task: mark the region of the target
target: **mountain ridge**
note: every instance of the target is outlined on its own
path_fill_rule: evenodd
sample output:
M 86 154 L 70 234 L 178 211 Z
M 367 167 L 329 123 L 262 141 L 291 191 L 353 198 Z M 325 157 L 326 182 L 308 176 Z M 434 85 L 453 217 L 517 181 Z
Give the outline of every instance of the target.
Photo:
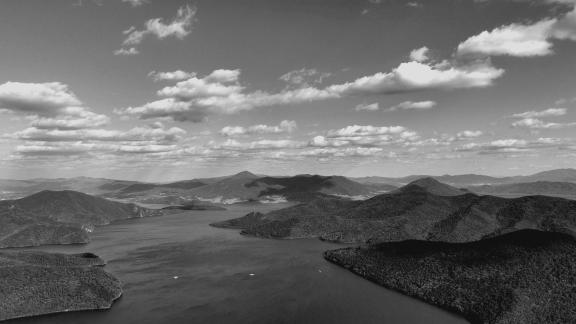
M 466 242 L 499 235 L 511 231 L 527 228 L 565 232 L 574 235 L 576 231 L 576 201 L 544 196 L 532 196 L 510 199 L 486 195 L 482 196 L 471 193 L 465 193 L 458 195 L 442 196 L 431 193 L 416 183 L 386 194 L 379 195 L 363 201 L 351 201 L 321 198 L 307 203 L 278 210 L 262 215 L 252 215 L 244 220 L 236 220 L 236 227 L 231 220 L 212 224 L 217 227 L 234 227 L 242 229 L 242 234 L 274 238 L 318 237 L 325 240 L 347 243 L 361 243 L 369 241 L 398 241 L 413 239 L 453 242 Z

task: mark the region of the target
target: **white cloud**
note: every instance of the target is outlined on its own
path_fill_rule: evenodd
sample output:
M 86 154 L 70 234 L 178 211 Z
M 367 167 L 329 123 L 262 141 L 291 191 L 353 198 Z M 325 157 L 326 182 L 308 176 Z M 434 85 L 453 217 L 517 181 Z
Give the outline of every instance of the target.
M 550 55 L 552 52 L 551 48 L 553 44 L 548 41 L 550 30 L 555 21 L 547 20 L 531 25 L 527 25 L 513 24 L 497 28 L 491 31 L 484 31 L 477 35 L 471 37 L 458 45 L 457 51 L 459 55 L 474 54 L 497 55 L 505 55 L 523 57 Z
M 191 27 L 197 11 L 196 7 L 191 7 L 188 5 L 178 9 L 176 16 L 171 22 L 165 22 L 160 18 L 149 19 L 144 25 L 144 29 L 140 30 L 133 26 L 123 32 L 126 37 L 122 44 L 122 48 L 116 51 L 117 55 L 133 55 L 138 53 L 137 49 L 133 46 L 140 44 L 148 35 L 155 36 L 159 39 L 164 39 L 169 37 L 173 37 L 178 39 L 182 39 L 191 33 Z
M 32 126 L 37 128 L 48 129 L 77 129 L 99 127 L 107 124 L 111 121 L 108 116 L 90 111 L 65 84 L 59 82 L 41 83 L 30 83 L 8 82 L 0 85 L 0 109 L 3 110 L 26 115 Z
M 489 142 L 481 143 L 467 143 L 455 149 L 457 151 L 468 152 L 476 152 L 480 154 L 504 154 L 530 152 L 538 149 L 559 148 L 564 145 L 564 140 L 556 138 L 539 138 L 535 140 L 521 139 L 510 138 L 508 139 L 500 139 Z
M 380 156 L 385 155 L 384 149 L 376 147 L 353 147 L 339 148 L 332 147 L 328 148 L 318 148 L 307 150 L 297 153 L 298 156 L 306 157 L 319 158 L 328 158 L 335 157 L 339 158 L 350 157 L 359 157 Z
M 576 123 L 567 123 L 547 122 L 540 119 L 541 118 L 564 116 L 567 112 L 567 108 L 550 108 L 545 110 L 539 111 L 529 111 L 512 115 L 513 118 L 520 118 L 512 123 L 512 127 L 519 128 L 529 129 L 533 130 L 554 129 L 564 128 L 569 127 L 576 126 Z
M 328 136 L 333 137 L 365 136 L 383 135 L 390 134 L 400 134 L 406 131 L 406 128 L 402 126 L 384 126 L 380 127 L 376 126 L 369 126 L 354 125 L 350 126 L 336 130 L 332 130 L 328 131 Z
M 315 136 L 309 143 L 309 146 L 316 147 L 344 147 L 349 146 L 364 147 L 378 146 L 396 144 L 403 145 L 409 142 L 417 140 L 419 137 L 417 133 L 401 126 L 389 126 L 353 125 L 339 129 L 326 131 L 326 135 Z
M 270 140 L 268 139 L 249 142 L 240 142 L 234 139 L 229 139 L 223 143 L 213 145 L 213 149 L 238 150 L 242 151 L 251 150 L 263 150 L 280 149 L 284 149 L 291 148 L 289 149 L 299 148 L 303 146 L 304 144 L 300 142 L 289 140 Z
M 380 103 L 372 103 L 370 104 L 360 104 L 355 107 L 355 110 L 358 111 L 376 111 L 380 109 L 379 104 Z
M 536 129 L 556 129 L 576 126 L 576 122 L 574 123 L 565 123 L 545 122 L 539 119 L 535 118 L 526 118 L 519 120 L 512 123 L 512 126 L 517 128 Z
M 20 113 L 43 115 L 55 115 L 61 113 L 65 108 L 73 106 L 80 106 L 82 104 L 75 94 L 70 91 L 67 85 L 59 82 L 41 83 L 6 82 L 0 85 L 0 109 L 3 109 Z
M 180 143 L 186 132 L 180 128 L 174 127 L 166 129 L 161 125 L 153 125 L 146 127 L 135 127 L 127 131 L 98 129 L 44 129 L 32 127 L 10 134 L 5 134 L 4 138 L 19 140 L 25 143 L 16 147 L 15 153 L 21 156 L 41 156 L 45 155 L 56 156 L 78 155 L 99 156 L 104 153 L 109 154 L 153 154 L 175 152 L 182 149 Z
M 281 76 L 279 79 L 288 83 L 291 85 L 301 87 L 309 87 L 318 84 L 322 83 L 324 79 L 329 77 L 333 74 L 329 73 L 321 72 L 315 69 L 311 69 L 301 68 L 303 69 L 291 71 Z
M 475 138 L 479 137 L 483 135 L 483 132 L 478 130 L 466 130 L 457 133 L 456 137 L 460 139 L 464 139 Z
M 552 54 L 553 40 L 559 39 L 576 41 L 576 8 L 573 9 L 561 17 L 545 19 L 531 24 L 518 24 L 516 23 L 496 28 L 490 31 L 484 31 L 477 35 L 471 37 L 459 44 L 457 51 L 458 55 L 477 54 L 492 56 L 505 55 L 519 57 L 524 57 L 543 56 Z M 553 1 L 573 4 L 575 2 L 569 1 Z
M 137 7 L 142 5 L 145 4 L 146 4 L 150 1 L 148 0 L 122 0 L 122 2 L 128 3 L 132 5 L 133 7 Z
M 116 113 L 123 115 L 128 115 L 137 116 L 141 119 L 162 118 L 171 119 L 175 121 L 181 121 L 200 122 L 204 120 L 208 113 L 207 109 L 197 107 L 193 107 L 190 103 L 169 98 L 159 100 L 147 103 L 141 106 L 135 107 L 130 107 L 120 110 L 115 110 Z
M 445 62 L 435 65 L 429 65 L 418 62 L 401 63 L 396 69 L 387 73 L 378 73 L 360 78 L 348 83 L 336 84 L 323 88 L 305 87 L 273 93 L 262 91 L 245 92 L 246 88 L 239 82 L 240 70 L 217 70 L 204 77 L 194 76 L 158 91 L 158 95 L 165 98 L 140 106 L 117 110 L 121 114 L 135 116 L 142 119 L 153 118 L 171 118 L 178 121 L 200 122 L 209 114 L 231 114 L 259 107 L 296 104 L 359 95 L 384 94 L 428 90 L 447 90 L 465 88 L 487 87 L 503 74 L 503 70 L 494 68 L 487 62 L 457 67 Z
M 22 131 L 17 132 L 9 136 L 22 140 L 33 141 L 55 142 L 100 141 L 131 142 L 141 142 L 154 141 L 156 145 L 161 142 L 164 143 L 170 142 L 170 143 L 178 141 L 186 132 L 180 128 L 174 127 L 169 129 L 145 127 L 136 127 L 126 131 L 98 129 L 83 129 L 71 130 L 49 129 L 42 129 L 34 127 L 30 127 Z
M 140 54 L 140 52 L 134 47 L 130 47 L 128 48 L 121 48 L 113 52 L 114 55 L 127 56 L 132 56 Z
M 425 62 L 429 60 L 429 48 L 425 46 L 420 48 L 412 50 L 410 54 L 410 58 L 412 61 L 421 62 Z
M 387 94 L 426 90 L 449 90 L 454 89 L 486 87 L 492 85 L 494 80 L 503 75 L 504 70 L 495 68 L 486 62 L 460 67 L 449 65 L 430 65 L 419 62 L 412 61 L 412 62 L 403 63 L 390 72 L 386 73 L 381 72 L 368 76 L 363 77 L 351 82 L 330 86 L 325 90 L 343 96 L 343 95 L 372 94 Z
M 260 134 L 275 134 L 288 133 L 293 132 L 297 127 L 297 123 L 294 121 L 284 120 L 278 125 L 272 126 L 260 124 L 247 127 L 235 126 L 227 126 L 223 128 L 220 132 L 221 135 L 230 137 L 247 135 Z
M 155 81 L 180 81 L 188 79 L 196 76 L 196 74 L 192 72 L 188 72 L 180 70 L 175 70 L 177 71 L 167 72 L 159 72 L 153 71 L 148 74 L 148 76 L 152 78 Z
M 521 113 L 514 114 L 512 117 L 521 118 L 538 118 L 547 117 L 562 116 L 566 114 L 568 109 L 564 108 L 551 108 L 541 111 L 529 111 Z
M 55 118 L 43 117 L 31 117 L 31 126 L 40 129 L 56 129 L 65 130 L 80 129 L 101 127 L 109 124 L 110 120 L 108 116 L 91 112 L 90 111 L 82 110 L 76 114 L 72 114 Z
M 406 101 L 394 106 L 393 106 L 388 109 L 389 111 L 406 110 L 428 110 L 433 108 L 438 104 L 434 101 L 422 101 L 416 102 L 410 101 Z

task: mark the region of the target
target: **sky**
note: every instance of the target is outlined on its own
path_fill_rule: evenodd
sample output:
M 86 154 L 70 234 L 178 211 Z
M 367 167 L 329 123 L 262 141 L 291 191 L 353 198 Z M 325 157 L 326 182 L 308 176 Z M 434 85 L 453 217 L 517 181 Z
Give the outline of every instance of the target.
M 85 176 L 150 181 L 169 181 L 231 174 L 242 170 L 271 175 L 314 174 L 356 176 L 391 176 L 477 173 L 498 176 L 528 174 L 550 169 L 576 167 L 576 0 L 196 0 L 4 0 L 0 4 L 0 178 L 24 179 Z

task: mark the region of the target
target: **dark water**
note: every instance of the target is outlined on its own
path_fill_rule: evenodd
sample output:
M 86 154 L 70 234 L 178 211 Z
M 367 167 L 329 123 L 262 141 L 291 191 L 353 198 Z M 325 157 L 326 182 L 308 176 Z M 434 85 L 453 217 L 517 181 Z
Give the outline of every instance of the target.
M 41 250 L 76 253 L 86 251 L 94 252 L 108 261 L 106 269 L 121 279 L 124 285 L 124 294 L 109 311 L 80 312 L 46 316 L 15 321 L 20 324 L 27 323 L 107 323 L 170 323 L 272 323 L 389 323 L 394 324 L 413 323 L 440 324 L 467 323 L 463 320 L 426 304 L 380 287 L 325 261 L 322 257 L 322 251 L 341 246 L 314 240 L 271 240 L 243 237 L 237 231 L 208 227 L 209 223 L 239 216 L 253 210 L 244 206 L 225 211 L 194 211 L 168 216 L 127 221 L 99 228 L 92 234 L 92 242 L 84 246 L 60 246 L 37 248 Z M 271 209 L 269 205 L 259 209 Z

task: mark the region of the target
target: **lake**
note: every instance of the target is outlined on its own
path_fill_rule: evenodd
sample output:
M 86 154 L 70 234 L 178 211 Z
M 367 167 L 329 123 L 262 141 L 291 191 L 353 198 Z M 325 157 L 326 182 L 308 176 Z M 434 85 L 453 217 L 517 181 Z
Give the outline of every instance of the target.
M 241 216 L 253 210 L 253 206 L 231 206 L 228 211 L 192 211 L 160 217 L 128 220 L 97 228 L 91 236 L 92 242 L 86 245 L 66 246 L 52 246 L 29 249 L 55 252 L 76 253 L 91 251 L 109 262 L 106 268 L 123 282 L 124 295 L 108 311 L 78 312 L 44 316 L 13 321 L 18 324 L 31 323 L 37 324 L 94 323 L 118 324 L 137 323 L 275 323 L 321 323 L 459 324 L 468 323 L 463 319 L 419 301 L 380 287 L 324 260 L 321 252 L 343 246 L 314 239 L 298 240 L 271 240 L 240 236 L 239 231 L 209 227 L 209 223 Z M 265 211 L 284 206 L 280 204 L 256 206 L 256 211 Z

